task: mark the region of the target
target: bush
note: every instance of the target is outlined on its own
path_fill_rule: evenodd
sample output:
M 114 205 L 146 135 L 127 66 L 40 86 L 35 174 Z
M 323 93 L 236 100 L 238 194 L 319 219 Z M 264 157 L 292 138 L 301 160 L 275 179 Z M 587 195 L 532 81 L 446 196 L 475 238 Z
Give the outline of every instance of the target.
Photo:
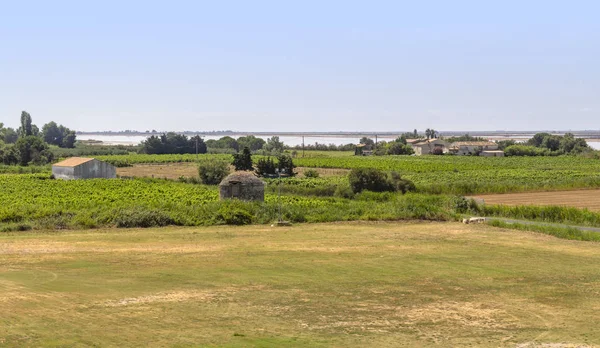
M 257 176 L 261 177 L 265 177 L 274 176 L 276 172 L 275 170 L 276 168 L 275 164 L 271 157 L 267 157 L 269 158 L 263 158 L 259 159 L 256 165 L 256 169 L 255 172 Z
M 217 217 L 217 223 L 223 223 L 229 225 L 246 225 L 251 224 L 253 219 L 253 215 L 248 211 L 244 209 L 243 205 L 238 202 L 232 202 L 223 206 L 218 210 Z
M 198 170 L 200 179 L 203 184 L 210 185 L 218 185 L 229 173 L 229 164 L 227 161 L 215 158 L 209 158 L 199 164 Z
M 512 145 L 507 147 L 504 151 L 506 156 L 546 156 L 551 154 L 547 149 L 533 146 L 521 145 Z
M 149 209 L 142 207 L 135 207 L 130 209 L 124 210 L 116 213 L 116 217 L 114 218 L 114 222 L 118 228 L 129 228 L 140 227 L 144 228 L 153 227 L 160 227 L 174 224 L 174 220 L 166 213 L 159 210 Z
M 313 169 L 308 169 L 304 171 L 304 176 L 307 178 L 318 178 L 319 176 L 319 174 L 317 170 Z
M 242 153 L 237 153 L 232 155 L 233 157 L 232 165 L 234 166 L 236 171 L 250 171 L 254 170 L 252 158 L 250 150 L 248 147 L 244 147 Z
M 404 193 L 415 190 L 415 185 L 411 181 L 404 179 L 396 172 L 392 172 L 388 174 L 380 170 L 372 168 L 356 168 L 351 170 L 349 177 L 350 185 L 354 193 L 358 193 L 367 190 L 375 192 L 383 192 L 388 191 L 392 192 L 397 191 Z

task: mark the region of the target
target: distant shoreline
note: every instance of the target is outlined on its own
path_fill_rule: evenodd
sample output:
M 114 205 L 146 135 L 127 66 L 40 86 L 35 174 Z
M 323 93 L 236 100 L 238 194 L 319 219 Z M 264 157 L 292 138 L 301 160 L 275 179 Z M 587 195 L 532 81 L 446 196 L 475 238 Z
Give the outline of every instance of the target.
M 369 137 L 394 138 L 406 132 L 399 131 L 397 132 L 300 132 L 254 132 L 232 131 L 213 131 L 209 132 L 193 131 L 174 131 L 175 133 L 189 135 L 212 136 L 242 136 L 253 135 L 262 137 L 267 136 L 306 137 L 317 138 L 321 137 L 330 138 L 334 138 L 361 137 L 365 136 Z M 538 131 L 439 131 L 440 135 L 445 137 L 458 136 L 466 134 L 477 137 L 487 137 L 501 140 L 531 138 L 534 134 L 544 132 L 559 135 L 563 135 L 566 133 L 572 133 L 577 137 L 593 140 L 600 140 L 600 130 L 559 131 L 553 130 L 542 130 Z M 97 131 L 89 132 L 80 132 L 76 135 L 97 136 L 146 136 L 159 135 L 170 131 L 160 132 L 143 132 L 131 131 L 115 132 L 111 131 L 101 132 Z

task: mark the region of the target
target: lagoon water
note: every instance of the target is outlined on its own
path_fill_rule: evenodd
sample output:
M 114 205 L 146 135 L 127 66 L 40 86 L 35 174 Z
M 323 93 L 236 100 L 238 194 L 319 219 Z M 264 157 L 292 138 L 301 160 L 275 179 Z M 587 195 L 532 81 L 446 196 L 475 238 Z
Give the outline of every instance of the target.
M 145 140 L 149 136 L 137 136 L 94 134 L 87 134 L 83 135 L 78 135 L 78 140 L 94 140 L 101 141 L 105 144 L 110 145 L 135 145 Z M 305 136 L 304 139 L 305 144 L 313 144 L 317 142 L 320 144 L 332 144 L 339 145 L 351 143 L 358 143 L 360 137 L 336 136 Z M 280 136 L 280 140 L 284 142 L 284 144 L 291 146 L 300 145 L 302 144 L 302 136 Z M 592 148 L 600 150 L 600 139 L 593 141 L 588 141 L 588 143 Z M 378 136 L 379 140 L 389 141 L 395 139 L 395 136 Z M 218 139 L 222 137 L 222 135 L 216 136 L 202 136 L 203 140 Z M 266 140 L 271 137 L 270 136 L 257 136 Z M 240 136 L 232 136 L 236 138 Z M 519 138 L 514 139 L 521 140 Z

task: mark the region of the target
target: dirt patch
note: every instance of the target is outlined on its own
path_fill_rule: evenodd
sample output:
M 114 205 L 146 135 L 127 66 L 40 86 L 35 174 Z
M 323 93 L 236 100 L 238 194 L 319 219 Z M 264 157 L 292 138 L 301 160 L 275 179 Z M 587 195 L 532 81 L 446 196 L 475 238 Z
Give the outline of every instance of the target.
M 180 177 L 198 177 L 198 171 L 196 163 L 187 163 L 150 164 L 142 164 L 129 167 L 117 168 L 117 175 L 124 177 L 143 177 L 167 179 L 177 179 Z M 320 177 L 343 176 L 348 174 L 350 170 L 346 169 L 326 168 L 311 168 L 297 167 L 296 171 L 299 177 L 304 177 L 304 172 L 309 169 L 313 169 L 317 171 Z M 233 167 L 230 168 L 233 172 Z
M 202 301 L 207 302 L 223 300 L 240 291 L 260 291 L 266 288 L 263 286 L 250 286 L 248 287 L 234 287 L 222 288 L 210 291 L 178 291 L 155 294 L 135 297 L 125 298 L 103 302 L 102 305 L 108 307 L 117 307 L 135 305 L 140 305 L 156 303 L 195 301 Z
M 194 177 L 198 176 L 198 172 L 197 165 L 193 163 L 169 163 L 167 164 L 154 165 L 150 164 L 136 165 L 129 167 L 117 168 L 117 175 L 124 177 L 145 177 L 169 179 L 177 179 L 180 177 Z
M 409 310 L 407 316 L 409 324 L 419 324 L 417 323 L 436 324 L 446 322 L 450 322 L 454 326 L 472 327 L 490 329 L 504 329 L 515 324 L 514 320 L 507 319 L 505 311 L 492 307 L 488 304 L 482 303 L 462 302 L 437 302 Z
M 570 191 L 540 192 L 501 194 L 476 196 L 474 198 L 483 200 L 487 204 L 520 205 L 549 205 L 566 206 L 580 208 L 586 208 L 590 210 L 600 212 L 600 190 L 572 190 Z

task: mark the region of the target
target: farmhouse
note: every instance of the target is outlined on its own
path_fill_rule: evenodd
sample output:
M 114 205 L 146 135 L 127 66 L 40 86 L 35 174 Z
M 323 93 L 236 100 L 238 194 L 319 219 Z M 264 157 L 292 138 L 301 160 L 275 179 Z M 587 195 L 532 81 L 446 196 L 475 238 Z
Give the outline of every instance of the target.
M 92 158 L 87 158 L 73 157 L 57 163 L 52 166 L 52 173 L 56 179 L 72 180 L 74 179 L 111 178 L 116 178 L 116 168 L 112 165 L 102 161 Z
M 476 155 L 480 154 L 485 151 L 493 151 L 498 150 L 498 146 L 496 143 L 485 141 L 469 141 L 465 142 L 456 142 L 451 144 L 449 151 L 454 154 L 459 155 Z
M 443 153 L 447 153 L 447 143 L 440 139 L 427 139 L 425 140 L 420 140 L 419 142 L 409 143 L 407 140 L 407 144 L 412 147 L 416 155 L 420 155 L 433 154 L 437 152 Z
M 264 201 L 264 191 L 265 183 L 250 172 L 239 171 L 231 174 L 221 181 L 219 185 L 220 193 L 220 199 L 227 199 L 236 198 L 241 200 L 254 201 Z

